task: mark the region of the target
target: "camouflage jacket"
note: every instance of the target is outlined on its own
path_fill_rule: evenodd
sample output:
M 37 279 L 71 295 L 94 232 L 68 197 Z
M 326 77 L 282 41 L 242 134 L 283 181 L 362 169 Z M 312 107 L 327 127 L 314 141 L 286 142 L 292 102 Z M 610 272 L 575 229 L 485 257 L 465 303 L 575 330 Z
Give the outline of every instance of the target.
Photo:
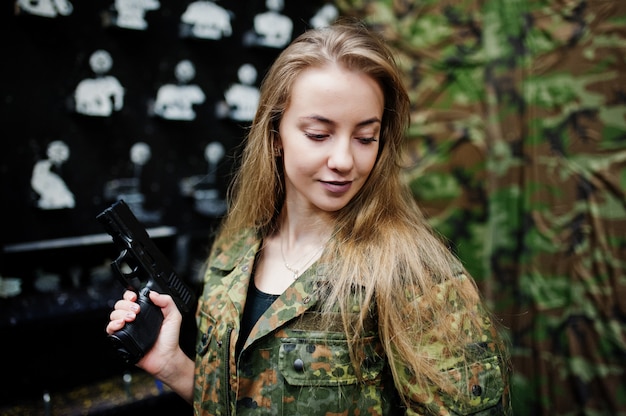
M 345 334 L 337 328 L 320 328 L 316 305 L 315 284 L 324 278 L 322 266 L 314 265 L 290 286 L 261 317 L 253 328 L 239 356 L 234 355 L 249 282 L 261 241 L 251 233 L 246 234 L 214 248 L 205 277 L 204 292 L 199 301 L 197 317 L 199 334 L 197 344 L 194 395 L 194 410 L 196 415 L 419 415 L 492 415 L 509 414 L 507 406 L 503 406 L 508 386 L 502 374 L 500 357 L 484 348 L 474 348 L 476 357 L 469 366 L 451 370 L 447 362 L 445 369 L 465 387 L 471 386 L 468 397 L 448 397 L 435 391 L 419 392 L 411 385 L 409 376 L 400 383 L 417 399 L 411 409 L 402 408 L 382 346 L 377 337 L 377 322 L 371 322 L 363 335 L 362 350 L 357 354 L 361 363 L 361 379 L 357 378 L 349 356 Z M 487 329 L 480 345 L 487 345 L 492 332 Z

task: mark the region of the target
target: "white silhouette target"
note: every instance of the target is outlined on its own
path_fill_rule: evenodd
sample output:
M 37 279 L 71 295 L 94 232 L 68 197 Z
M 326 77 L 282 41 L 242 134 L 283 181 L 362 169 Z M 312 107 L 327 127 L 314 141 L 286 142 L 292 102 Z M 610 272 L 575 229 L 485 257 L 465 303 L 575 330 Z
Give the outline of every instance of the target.
M 211 1 L 195 1 L 189 5 L 181 17 L 181 33 L 183 37 L 193 37 L 201 39 L 218 40 L 224 37 L 228 37 L 232 35 L 232 30 L 231 21 L 233 14 L 229 11 Z
M 145 16 L 147 11 L 156 10 L 160 8 L 160 4 L 158 0 L 115 0 L 114 7 L 117 16 L 111 19 L 115 26 L 126 29 L 137 30 L 146 30 L 148 26 Z
M 259 14 L 254 17 L 253 26 L 253 30 L 245 34 L 243 42 L 245 46 L 259 46 L 271 48 L 284 48 L 291 40 L 293 28 L 293 22 L 289 17 L 280 13 L 284 7 L 284 0 L 266 0 L 266 6 L 268 11 Z
M 111 55 L 106 50 L 97 50 L 91 56 L 89 61 L 92 71 L 96 74 L 96 78 L 82 80 L 78 85 L 74 94 L 76 112 L 89 116 L 104 117 L 110 116 L 114 111 L 118 111 L 123 108 L 124 100 L 124 89 L 115 77 L 104 75 L 111 69 L 113 62 Z
M 253 65 L 249 64 L 244 64 L 237 70 L 238 78 L 240 82 L 232 85 L 225 91 L 224 95 L 225 101 L 219 102 L 216 109 L 216 114 L 218 118 L 229 118 L 236 121 L 247 122 L 252 121 L 254 117 L 259 104 L 260 94 L 258 88 L 254 85 L 257 78 L 257 71 Z
M 72 4 L 66 0 L 18 0 L 15 5 L 22 11 L 30 14 L 50 18 L 54 18 L 60 15 L 63 16 L 67 16 L 71 14 L 73 10 Z
M 187 177 L 182 179 L 179 184 L 181 195 L 193 198 L 195 211 L 203 215 L 210 216 L 218 216 L 226 213 L 226 203 L 224 199 L 220 198 L 217 186 L 217 179 L 216 172 L 218 164 L 225 154 L 224 146 L 219 142 L 215 141 L 210 143 L 206 146 L 204 155 L 208 165 L 208 170 L 206 175 L 198 175 Z
M 174 120 L 193 120 L 197 117 L 193 107 L 195 105 L 202 104 L 205 100 L 205 94 L 199 86 L 195 85 L 187 85 L 185 84 L 195 77 L 195 66 L 188 60 L 183 60 L 176 66 L 175 75 L 179 84 L 167 84 L 160 87 L 158 91 L 156 100 L 153 109 L 154 114 L 165 119 Z
M 31 179 L 31 188 L 40 196 L 36 204 L 40 209 L 49 210 L 71 208 L 75 208 L 75 201 L 73 193 L 70 191 L 62 177 L 53 170 L 59 167 L 66 162 L 70 154 L 69 148 L 65 142 L 59 140 L 49 143 L 47 150 L 47 158 L 36 162 L 33 169 Z

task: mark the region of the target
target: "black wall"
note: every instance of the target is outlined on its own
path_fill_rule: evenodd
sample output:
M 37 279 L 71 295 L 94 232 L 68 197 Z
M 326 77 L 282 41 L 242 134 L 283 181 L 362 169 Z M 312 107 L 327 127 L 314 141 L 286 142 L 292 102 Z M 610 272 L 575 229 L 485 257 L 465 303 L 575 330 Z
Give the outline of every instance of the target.
M 257 71 L 256 87 L 281 48 L 250 44 L 254 16 L 267 11 L 266 1 L 217 1 L 218 5 L 231 12 L 232 33 L 219 39 L 205 39 L 189 36 L 189 27 L 181 24 L 181 17 L 191 1 L 160 0 L 158 9 L 145 11 L 146 29 L 118 28 L 113 0 L 71 1 L 71 13 L 62 12 L 46 17 L 33 13 L 32 9 L 45 4 L 43 0 L 3 2 L 1 48 L 4 61 L 0 75 L 0 118 L 3 149 L 0 153 L 1 230 L 0 275 L 3 279 L 0 301 L 0 338 L 4 346 L 0 361 L 5 372 L 0 385 L 0 409 L 17 400 L 41 397 L 42 390 L 61 391 L 126 371 L 107 343 L 103 332 L 111 307 L 122 290 L 107 267 L 115 254 L 110 240 L 96 220 L 96 215 L 120 197 L 142 197 L 137 209 L 148 214 L 142 218 L 149 231 L 164 231 L 156 240 L 183 278 L 199 291 L 197 273 L 221 214 L 197 211 L 193 196 L 180 191 L 183 178 L 206 176 L 209 168 L 203 154 L 210 141 L 222 144 L 225 154 L 211 172 L 216 179 L 209 187 L 218 201 L 223 200 L 239 145 L 243 140 L 249 122 L 225 117 L 217 111 L 228 87 L 238 82 L 237 69 L 243 64 L 252 64 Z M 88 60 L 96 50 L 106 50 L 112 58 L 112 66 L 103 76 L 113 76 L 124 89 L 123 107 L 103 117 L 77 113 L 75 91 L 82 79 L 97 78 Z M 181 83 L 175 76 L 176 65 L 186 59 L 195 66 L 195 76 L 187 83 L 197 85 L 204 94 L 203 102 L 192 105 L 197 117 L 189 120 L 172 120 L 154 114 L 155 99 L 161 85 Z M 73 196 L 73 205 L 43 208 L 39 204 L 41 197 L 31 183 L 35 165 L 48 157 L 48 145 L 59 140 L 69 152 L 66 159 L 46 171 L 63 182 Z M 311 25 L 310 20 L 324 1 L 287 1 L 280 13 L 293 21 L 292 39 Z M 139 141 L 148 145 L 152 155 L 139 171 L 129 158 L 131 147 Z M 132 181 L 132 191 L 110 195 L 105 188 L 116 181 Z M 188 322 L 184 343 L 193 344 L 193 324 Z

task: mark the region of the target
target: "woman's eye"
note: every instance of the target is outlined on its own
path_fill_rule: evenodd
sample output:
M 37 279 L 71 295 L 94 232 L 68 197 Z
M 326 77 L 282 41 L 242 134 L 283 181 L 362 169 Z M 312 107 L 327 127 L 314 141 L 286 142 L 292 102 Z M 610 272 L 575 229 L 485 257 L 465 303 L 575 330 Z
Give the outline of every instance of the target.
M 328 137 L 328 134 L 308 133 L 305 132 L 305 136 L 311 139 L 316 140 L 322 140 Z
M 366 144 L 373 143 L 378 141 L 378 139 L 374 137 L 363 138 L 365 137 L 361 137 L 357 138 L 361 143 Z

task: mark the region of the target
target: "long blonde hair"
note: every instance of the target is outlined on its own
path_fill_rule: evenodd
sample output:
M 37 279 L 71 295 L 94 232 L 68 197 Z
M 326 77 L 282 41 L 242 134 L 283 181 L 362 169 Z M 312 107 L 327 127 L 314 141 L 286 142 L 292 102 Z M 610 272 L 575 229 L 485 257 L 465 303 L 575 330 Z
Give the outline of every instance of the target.
M 320 261 L 329 265 L 328 275 L 334 277 L 322 309 L 340 308 L 345 330 L 351 342 L 353 356 L 370 310 L 374 309 L 378 318 L 379 335 L 395 379 L 402 368 L 399 363 L 409 368 L 417 384 L 424 389 L 433 386 L 451 392 L 453 384 L 441 374 L 436 358 L 415 349 L 420 341 L 436 332 L 436 340 L 453 352 L 468 342 L 466 333 L 476 334 L 481 324 L 478 315 L 470 313 L 463 323 L 467 332 L 443 323 L 446 317 L 461 310 L 473 311 L 480 300 L 472 279 L 468 289 L 467 282 L 453 277 L 463 271 L 458 261 L 428 226 L 401 176 L 402 151 L 409 120 L 410 102 L 400 73 L 392 55 L 383 40 L 360 23 L 340 22 L 326 28 L 307 31 L 291 43 L 278 57 L 263 80 L 259 107 L 245 143 L 240 165 L 229 192 L 229 211 L 222 228 L 222 235 L 230 235 L 244 228 L 255 228 L 263 238 L 275 231 L 285 195 L 282 167 L 275 151 L 280 120 L 288 104 L 294 81 L 304 69 L 336 63 L 348 69 L 367 74 L 379 83 L 384 93 L 385 103 L 380 137 L 381 143 L 376 163 L 364 186 L 348 205 L 336 213 L 334 236 Z M 446 279 L 456 294 L 456 303 L 435 301 L 436 294 L 430 289 Z M 355 287 L 361 300 L 361 314 L 355 324 L 348 306 L 355 293 Z M 417 308 L 414 300 L 419 298 L 421 307 Z

